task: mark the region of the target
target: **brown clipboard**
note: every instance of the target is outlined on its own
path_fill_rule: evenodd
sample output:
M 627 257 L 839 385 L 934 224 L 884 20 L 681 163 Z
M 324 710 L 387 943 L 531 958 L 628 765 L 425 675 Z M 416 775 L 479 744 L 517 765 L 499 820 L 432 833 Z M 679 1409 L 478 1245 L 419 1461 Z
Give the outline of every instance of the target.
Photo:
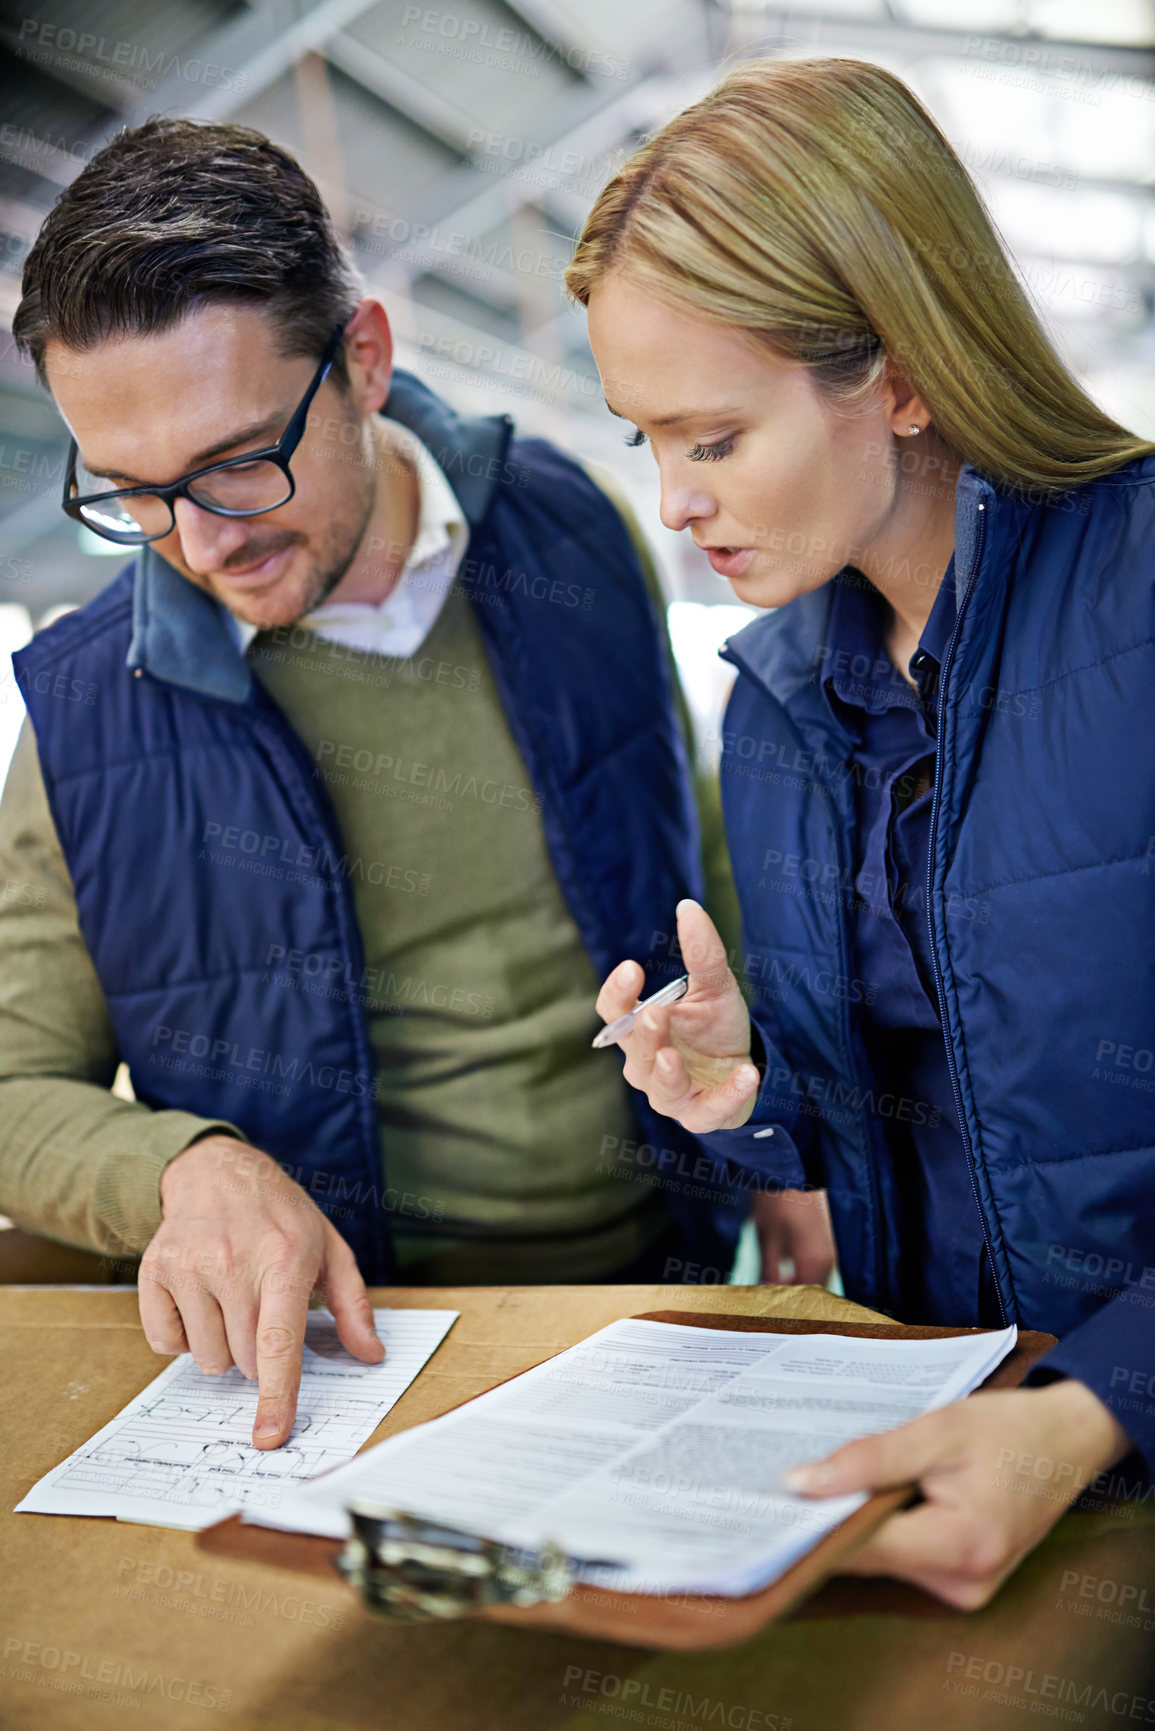
M 799 1604 L 839 1570 L 840 1565 L 895 1511 L 913 1499 L 917 1488 L 908 1485 L 876 1493 L 774 1581 L 754 1594 L 738 1598 L 695 1594 L 649 1595 L 625 1593 L 578 1583 L 562 1601 L 522 1607 L 493 1606 L 469 1618 L 544 1629 L 665 1650 L 699 1650 L 737 1644 Z M 342 1541 L 243 1524 L 237 1515 L 197 1534 L 196 1545 L 211 1554 L 333 1579 Z M 889 1339 L 934 1339 L 993 1332 L 984 1329 L 865 1324 L 666 1310 L 641 1314 L 635 1320 L 735 1331 Z M 1014 1349 L 980 1385 L 985 1390 L 1019 1386 L 1034 1363 L 1057 1345 L 1057 1337 L 1046 1333 L 1020 1330 Z

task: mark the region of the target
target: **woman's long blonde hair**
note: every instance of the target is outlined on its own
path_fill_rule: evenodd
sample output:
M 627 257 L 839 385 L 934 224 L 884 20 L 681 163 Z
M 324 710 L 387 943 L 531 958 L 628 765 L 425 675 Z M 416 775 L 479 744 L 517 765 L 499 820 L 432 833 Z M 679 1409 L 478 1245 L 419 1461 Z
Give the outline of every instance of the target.
M 747 62 L 643 144 L 598 196 L 565 276 L 566 289 L 582 306 L 609 271 L 620 266 L 662 300 L 739 328 L 767 342 L 780 356 L 808 364 L 826 397 L 852 408 L 870 395 L 890 357 L 926 404 L 942 437 L 958 455 L 993 480 L 1043 498 L 1114 470 L 1155 449 L 1108 417 L 1071 376 L 1050 343 L 964 166 L 917 98 L 896 76 L 876 65 L 850 58 Z

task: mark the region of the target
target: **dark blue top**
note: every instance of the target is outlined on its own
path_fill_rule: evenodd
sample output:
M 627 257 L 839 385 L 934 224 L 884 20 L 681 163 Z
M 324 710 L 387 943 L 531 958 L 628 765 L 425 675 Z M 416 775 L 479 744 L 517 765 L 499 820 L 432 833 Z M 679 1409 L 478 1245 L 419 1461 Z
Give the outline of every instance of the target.
M 831 611 L 824 680 L 825 697 L 853 743 L 856 822 L 852 910 L 855 974 L 863 993 L 860 1025 L 902 1197 L 903 1241 L 910 1249 L 900 1270 L 903 1315 L 912 1321 L 953 1326 L 1001 1323 L 976 1198 L 960 1130 L 934 984 L 927 902 L 929 830 L 937 724 L 939 670 L 956 618 L 952 557 L 910 667 L 917 691 L 903 678 L 886 651 L 885 638 L 890 609 L 878 590 L 852 569 L 837 581 Z M 929 1242 L 937 1248 L 931 1258 L 920 1251 Z
M 1060 1337 L 1028 1380 L 1077 1376 L 1124 1422 L 1155 1479 L 1155 1065 L 1155 893 L 1155 637 L 1155 452 L 1054 499 L 1007 487 L 963 463 L 955 490 L 954 575 L 959 614 L 943 659 L 931 855 L 933 959 L 946 1048 L 994 1275 L 1008 1320 Z M 826 1187 L 847 1296 L 902 1318 L 902 1284 L 914 1260 L 941 1261 L 938 1236 L 912 1236 L 901 1220 L 912 1186 L 900 1182 L 890 1138 L 906 1120 L 872 1091 L 861 1026 L 866 994 L 853 978 L 855 922 L 850 906 L 858 824 L 854 747 L 825 690 L 834 586 L 825 585 L 759 617 L 729 640 L 723 655 L 738 671 L 722 730 L 721 783 L 729 850 L 743 918 L 743 958 L 765 1070 L 747 1122 L 700 1138 L 713 1157 L 776 1187 Z
M 823 687 L 832 711 L 854 741 L 855 831 L 852 921 L 856 975 L 863 993 L 860 1025 L 902 1197 L 905 1254 L 899 1268 L 904 1318 L 909 1321 L 952 1326 L 1002 1326 L 979 1209 L 960 1129 L 934 979 L 928 906 L 930 818 L 938 726 L 937 692 L 942 662 L 957 617 L 952 557 L 909 668 L 916 690 L 902 677 L 885 648 L 890 609 L 878 590 L 853 570 L 837 581 L 831 610 Z M 1108 1349 L 1085 1328 L 1063 1342 L 1062 1365 L 1043 1363 L 1036 1381 L 1067 1373 L 1104 1394 L 1108 1379 Z M 1144 1327 L 1119 1307 L 1119 1341 Z M 1144 1442 L 1144 1427 L 1126 1415 L 1133 1437 Z M 965 913 L 982 920 L 986 904 L 979 899 Z

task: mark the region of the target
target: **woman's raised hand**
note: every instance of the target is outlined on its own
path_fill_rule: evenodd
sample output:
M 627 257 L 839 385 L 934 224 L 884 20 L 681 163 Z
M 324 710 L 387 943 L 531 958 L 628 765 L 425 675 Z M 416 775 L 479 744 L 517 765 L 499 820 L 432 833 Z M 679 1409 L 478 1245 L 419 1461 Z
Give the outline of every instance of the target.
M 750 1060 L 750 1023 L 747 1008 L 715 926 L 701 905 L 686 898 L 676 909 L 679 944 L 689 978 L 687 993 L 673 1005 L 648 1009 L 639 1016 L 632 1031 L 619 1038 L 625 1057 L 625 1079 L 646 1094 L 653 1108 L 698 1134 L 742 1125 L 751 1114 L 759 1087 L 759 1072 Z M 612 971 L 601 988 L 595 1008 L 606 1023 L 634 1009 L 644 985 L 644 972 L 637 962 L 625 961 Z

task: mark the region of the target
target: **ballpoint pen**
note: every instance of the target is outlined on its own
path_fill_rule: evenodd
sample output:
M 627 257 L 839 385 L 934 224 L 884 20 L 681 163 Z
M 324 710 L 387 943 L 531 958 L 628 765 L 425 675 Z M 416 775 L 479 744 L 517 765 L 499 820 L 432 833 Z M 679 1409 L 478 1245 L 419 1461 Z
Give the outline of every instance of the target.
M 599 1032 L 592 1042 L 593 1048 L 603 1048 L 615 1043 L 624 1034 L 629 1032 L 634 1026 L 638 1015 L 645 1009 L 674 1003 L 685 994 L 689 986 L 689 975 L 680 977 L 642 1001 L 632 1010 L 610 1022 Z

